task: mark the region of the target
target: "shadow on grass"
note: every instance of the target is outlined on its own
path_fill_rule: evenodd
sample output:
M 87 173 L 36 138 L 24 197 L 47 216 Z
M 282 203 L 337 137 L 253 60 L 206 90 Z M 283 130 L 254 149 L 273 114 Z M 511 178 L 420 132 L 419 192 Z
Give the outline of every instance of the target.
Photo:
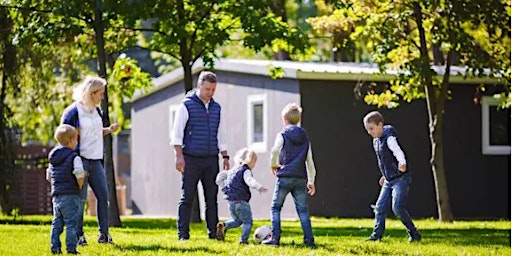
M 169 218 L 128 218 L 122 220 L 122 228 L 152 229 L 167 229 L 176 228 L 176 220 Z M 15 218 L 7 216 L 2 216 L 0 219 L 0 224 L 23 225 L 51 225 L 52 216 L 36 217 L 30 217 L 24 218 L 23 216 Z M 98 225 L 96 217 L 87 216 L 84 221 L 84 226 L 89 227 L 94 227 Z
M 143 246 L 139 245 L 120 245 L 114 244 L 114 247 L 119 250 L 126 251 L 136 251 L 140 252 L 149 251 L 164 251 L 172 253 L 199 253 L 199 252 L 207 254 L 220 254 L 221 252 L 222 251 L 211 250 L 213 249 L 203 246 L 191 248 L 181 248 L 175 247 L 177 248 L 158 245 L 147 245 Z
M 510 230 L 501 229 L 479 228 L 455 229 L 439 229 L 431 229 L 419 230 L 422 235 L 422 243 L 446 243 L 463 246 L 475 246 L 488 245 L 509 247 L 511 242 L 511 234 Z M 313 231 L 316 239 L 318 240 L 322 237 L 347 237 L 360 238 L 362 242 L 369 237 L 372 231 L 372 228 L 338 227 L 313 227 Z M 405 242 L 408 236 L 405 228 L 388 228 L 387 226 L 383 240 L 390 239 L 403 239 Z M 283 227 L 282 237 L 290 235 L 297 236 L 302 236 L 302 230 L 293 228 Z

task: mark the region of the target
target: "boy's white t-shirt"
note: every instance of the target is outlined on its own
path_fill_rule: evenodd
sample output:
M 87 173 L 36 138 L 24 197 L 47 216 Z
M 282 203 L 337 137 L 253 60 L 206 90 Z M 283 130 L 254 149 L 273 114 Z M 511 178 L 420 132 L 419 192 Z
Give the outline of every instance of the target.
M 81 156 L 87 159 L 96 160 L 103 159 L 103 125 L 101 117 L 95 108 L 91 111 L 86 110 L 81 104 L 77 104 L 78 113 L 79 117 L 79 125 L 80 133 L 79 131 L 80 141 L 80 156 Z

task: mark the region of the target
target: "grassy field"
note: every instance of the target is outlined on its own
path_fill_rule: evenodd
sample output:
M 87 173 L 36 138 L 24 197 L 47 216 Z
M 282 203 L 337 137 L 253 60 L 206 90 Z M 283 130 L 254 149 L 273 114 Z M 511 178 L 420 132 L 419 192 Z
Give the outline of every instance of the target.
M 311 249 L 302 245 L 302 232 L 298 221 L 286 221 L 282 223 L 283 233 L 280 247 L 270 247 L 253 243 L 249 245 L 238 245 L 240 229 L 233 230 L 228 233 L 224 242 L 207 239 L 204 224 L 198 223 L 191 224 L 191 239 L 187 241 L 178 241 L 176 233 L 176 223 L 174 219 L 122 217 L 123 228 L 110 228 L 115 244 L 109 245 L 96 243 L 97 233 L 95 218 L 86 217 L 85 230 L 89 245 L 77 249 L 83 255 L 257 255 L 261 256 L 274 255 L 430 255 L 511 255 L 511 224 L 509 220 L 499 221 L 458 221 L 451 223 L 440 223 L 432 219 L 414 220 L 423 236 L 421 243 L 408 243 L 406 231 L 398 220 L 388 220 L 385 236 L 381 242 L 365 242 L 370 233 L 373 225 L 373 219 L 340 219 L 312 218 L 313 229 L 318 248 Z M 49 249 L 51 216 L 19 216 L 15 219 L 5 216 L 0 216 L 0 255 L 51 255 Z M 269 225 L 269 221 L 256 221 L 253 228 L 263 225 Z M 61 240 L 65 245 L 63 233 Z

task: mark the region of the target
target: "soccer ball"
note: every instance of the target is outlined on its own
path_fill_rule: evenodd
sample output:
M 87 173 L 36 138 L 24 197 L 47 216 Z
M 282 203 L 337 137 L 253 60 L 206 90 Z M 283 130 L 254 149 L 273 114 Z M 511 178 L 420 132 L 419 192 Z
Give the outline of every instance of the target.
M 256 242 L 260 243 L 265 240 L 270 238 L 272 236 L 271 229 L 270 227 L 266 226 L 259 226 L 254 232 L 253 237 Z

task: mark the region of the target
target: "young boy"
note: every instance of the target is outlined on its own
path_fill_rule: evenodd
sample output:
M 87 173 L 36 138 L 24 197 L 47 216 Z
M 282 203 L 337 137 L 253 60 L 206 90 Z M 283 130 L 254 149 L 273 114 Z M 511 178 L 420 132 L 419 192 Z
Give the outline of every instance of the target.
M 51 177 L 51 190 L 53 206 L 53 217 L 51 231 L 51 252 L 54 254 L 62 254 L 60 236 L 63 231 L 64 226 L 66 226 L 66 249 L 69 254 L 79 254 L 76 250 L 77 242 L 76 230 L 79 211 L 80 198 L 79 195 L 84 182 L 85 173 L 81 159 L 74 150 L 78 142 L 76 129 L 69 125 L 63 124 L 58 126 L 55 132 L 54 137 L 59 144 L 49 154 L 50 165 L 47 171 L 47 179 Z
M 415 227 L 409 214 L 405 208 L 410 180 L 410 174 L 406 166 L 406 160 L 397 138 L 397 134 L 392 125 L 384 125 L 384 118 L 378 111 L 374 111 L 367 114 L 363 119 L 364 126 L 370 136 L 373 137 L 373 145 L 377 158 L 379 168 L 382 174 L 379 183 L 381 186 L 381 190 L 375 206 L 375 224 L 373 232 L 367 241 L 376 241 L 381 240 L 385 230 L 386 208 L 390 198 L 392 199 L 392 209 L 397 218 L 404 224 L 409 235 L 409 242 L 421 241 L 421 235 Z
M 276 137 L 274 145 L 271 151 L 271 168 L 273 172 L 277 177 L 271 208 L 272 237 L 262 242 L 263 244 L 268 245 L 279 246 L 281 234 L 281 226 L 280 215 L 283 204 L 287 195 L 291 193 L 294 199 L 295 205 L 304 235 L 304 243 L 312 248 L 316 247 L 314 241 L 307 201 L 307 193 L 312 197 L 315 193 L 315 186 L 314 184 L 316 172 L 313 160 L 310 142 L 306 131 L 298 125 L 301 119 L 302 110 L 296 103 L 290 103 L 283 108 L 282 117 L 284 128 Z
M 225 222 L 219 222 L 217 225 L 217 239 L 223 241 L 225 237 L 225 232 L 229 229 L 235 228 L 242 225 L 242 232 L 239 244 L 248 244 L 248 240 L 253 223 L 251 208 L 249 202 L 251 195 L 250 188 L 256 189 L 261 193 L 269 191 L 253 178 L 252 172 L 257 160 L 256 154 L 252 151 L 246 148 L 243 149 L 239 150 L 235 156 L 235 164 L 234 168 L 228 171 L 223 171 L 218 174 L 216 178 L 216 182 L 222 189 L 224 193 L 224 197 L 228 200 L 231 219 Z

